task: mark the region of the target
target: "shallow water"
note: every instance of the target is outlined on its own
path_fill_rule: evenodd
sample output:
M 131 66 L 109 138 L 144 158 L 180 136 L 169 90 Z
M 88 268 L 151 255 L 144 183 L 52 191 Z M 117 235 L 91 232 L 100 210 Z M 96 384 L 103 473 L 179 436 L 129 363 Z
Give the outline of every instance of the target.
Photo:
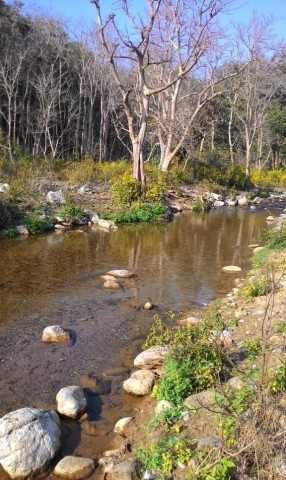
M 239 208 L 210 211 L 203 215 L 186 214 L 178 216 L 169 224 L 129 226 L 121 226 L 117 232 L 110 233 L 96 228 L 0 241 L 0 284 L 0 416 L 20 407 L 30 406 L 55 408 L 55 394 L 64 386 L 77 384 L 85 388 L 89 398 L 89 419 L 95 422 L 92 434 L 75 422 L 66 422 L 64 453 L 98 457 L 109 443 L 113 426 L 117 419 L 128 414 L 134 405 L 129 395 L 122 393 L 121 382 L 127 377 L 135 356 L 152 322 L 154 311 L 185 311 L 224 295 L 232 288 L 235 276 L 221 272 L 222 266 L 233 264 L 246 268 L 250 252 L 248 245 L 256 241 L 268 215 L 269 211 L 252 212 Z M 59 324 L 71 330 L 73 336 L 70 342 L 59 345 L 43 345 L 39 339 L 44 326 Z M 115 268 L 128 268 L 136 274 L 133 279 L 120 281 L 122 287 L 117 291 L 103 290 L 101 275 Z M 98 395 L 95 388 L 96 380 L 88 375 L 101 375 L 106 369 L 122 367 L 122 371 L 110 378 L 110 394 Z M 141 306 L 149 299 L 157 307 L 152 311 L 144 311 Z

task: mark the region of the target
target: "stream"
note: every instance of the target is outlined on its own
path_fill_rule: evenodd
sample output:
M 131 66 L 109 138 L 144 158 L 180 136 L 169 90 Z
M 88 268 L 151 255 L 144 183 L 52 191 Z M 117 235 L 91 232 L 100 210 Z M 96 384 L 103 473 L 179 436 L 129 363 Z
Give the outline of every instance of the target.
M 134 356 L 138 353 L 152 323 L 154 313 L 167 311 L 186 312 L 225 295 L 232 288 L 235 275 L 223 273 L 220 269 L 226 265 L 239 265 L 246 272 L 251 251 L 248 245 L 257 241 L 260 232 L 266 225 L 267 210 L 252 211 L 248 209 L 228 207 L 211 211 L 203 215 L 183 214 L 176 216 L 171 223 L 122 226 L 115 233 L 88 227 L 79 230 L 2 240 L 0 244 L 0 417 L 17 408 L 29 406 L 56 409 L 55 397 L 60 388 L 70 385 L 84 386 L 89 402 L 89 421 L 85 425 L 78 422 L 64 422 L 64 453 L 99 458 L 109 445 L 114 425 L 119 418 L 129 415 L 136 404 L 135 399 L 123 392 L 121 386 L 132 368 Z M 72 341 L 62 344 L 44 344 L 39 340 L 45 326 L 59 324 L 72 332 Z M 135 273 L 134 279 L 120 280 L 120 290 L 105 290 L 100 276 L 113 269 L 128 269 Z M 153 311 L 145 311 L 142 307 L 148 299 L 155 305 Z

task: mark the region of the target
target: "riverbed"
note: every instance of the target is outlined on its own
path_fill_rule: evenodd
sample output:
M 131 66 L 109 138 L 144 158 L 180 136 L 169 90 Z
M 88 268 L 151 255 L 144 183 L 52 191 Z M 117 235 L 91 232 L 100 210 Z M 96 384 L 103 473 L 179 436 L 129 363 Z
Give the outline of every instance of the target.
M 64 453 L 99 458 L 111 442 L 114 423 L 120 418 L 129 414 L 136 406 L 135 399 L 122 392 L 121 384 L 132 368 L 134 356 L 140 351 L 140 347 L 152 323 L 154 313 L 164 313 L 168 311 L 185 312 L 208 303 L 231 290 L 235 276 L 221 272 L 223 265 L 239 265 L 246 272 L 251 251 L 248 246 L 258 239 L 260 231 L 265 227 L 269 210 L 251 211 L 241 208 L 222 208 L 202 215 L 186 214 L 177 215 L 171 223 L 131 226 L 120 226 L 118 231 L 111 232 L 89 227 L 78 230 L 2 240 L 0 246 L 1 275 L 0 280 L 0 373 L 0 416 L 18 408 L 29 406 L 55 409 L 55 396 L 59 389 L 68 385 L 79 385 L 85 388 L 89 401 L 89 425 L 72 422 L 65 422 Z M 69 343 L 48 345 L 40 342 L 40 335 L 45 326 L 59 324 L 71 331 L 72 339 Z M 135 273 L 134 278 L 120 281 L 120 289 L 115 291 L 104 290 L 101 276 L 111 269 L 128 269 Z M 145 311 L 142 307 L 148 299 L 154 306 L 153 311 Z

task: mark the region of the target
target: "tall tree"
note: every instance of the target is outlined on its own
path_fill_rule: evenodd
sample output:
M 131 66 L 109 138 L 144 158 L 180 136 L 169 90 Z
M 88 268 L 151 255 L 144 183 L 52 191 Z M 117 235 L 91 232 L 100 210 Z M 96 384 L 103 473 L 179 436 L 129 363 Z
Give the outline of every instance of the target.
M 129 28 L 124 30 L 119 28 L 115 14 L 110 14 L 105 21 L 102 16 L 100 0 L 91 0 L 96 8 L 101 41 L 115 80 L 120 90 L 124 108 L 128 123 L 128 130 L 132 146 L 133 166 L 133 177 L 140 182 L 145 183 L 143 155 L 150 111 L 151 98 L 169 89 L 174 86 L 178 89 L 183 78 L 198 64 L 209 35 L 209 26 L 211 19 L 217 16 L 228 4 L 229 0 L 194 0 L 190 3 L 185 0 L 146 0 L 147 11 L 145 16 L 132 14 L 131 3 L 127 0 L 121 0 L 120 7 L 129 22 Z M 156 65 L 169 65 L 168 77 L 155 76 L 151 75 Z M 125 68 L 129 68 L 131 78 L 128 84 L 123 82 L 122 73 Z M 190 26 L 185 16 L 188 10 L 193 20 Z M 174 24 L 173 28 L 166 30 L 166 24 Z M 200 48 L 197 43 L 202 43 Z M 189 28 L 190 34 L 186 33 Z

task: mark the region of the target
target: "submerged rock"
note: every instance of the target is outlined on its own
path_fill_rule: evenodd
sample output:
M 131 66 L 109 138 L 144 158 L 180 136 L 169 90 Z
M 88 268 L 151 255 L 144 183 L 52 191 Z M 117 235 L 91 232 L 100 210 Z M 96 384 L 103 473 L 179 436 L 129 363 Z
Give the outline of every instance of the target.
M 60 420 L 56 412 L 50 410 L 46 410 L 31 408 L 24 408 L 11 412 L 0 419 L 0 464 L 13 480 L 23 480 L 35 475 L 46 472 L 61 446 L 61 431 Z

